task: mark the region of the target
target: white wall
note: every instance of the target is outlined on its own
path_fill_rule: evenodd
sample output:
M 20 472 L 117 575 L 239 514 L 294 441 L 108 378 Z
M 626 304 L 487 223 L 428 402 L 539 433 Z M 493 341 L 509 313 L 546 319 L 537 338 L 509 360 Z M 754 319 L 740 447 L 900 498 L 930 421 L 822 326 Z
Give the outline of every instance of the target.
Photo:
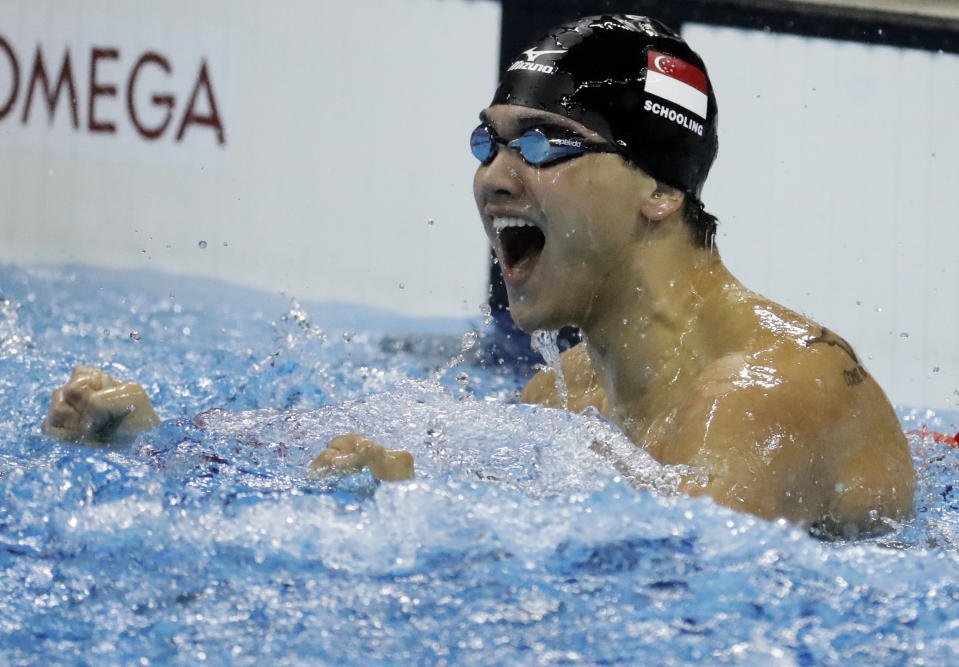
M 959 185 L 959 131 L 955 109 L 959 108 L 959 56 L 714 27 L 688 25 L 683 35 L 706 61 L 719 98 L 720 154 L 703 196 L 708 209 L 720 216 L 719 248 L 730 269 L 751 288 L 815 318 L 849 340 L 895 403 L 940 408 L 959 407 L 959 212 L 954 193 Z
M 11 56 L 0 48 L 0 112 L 11 97 L 12 105 L 0 123 L 0 261 L 74 261 L 110 267 L 151 267 L 179 273 L 216 276 L 309 299 L 359 302 L 414 315 L 475 315 L 486 298 L 486 244 L 472 201 L 470 184 L 475 164 L 467 149 L 467 133 L 495 85 L 500 12 L 498 3 L 428 0 L 286 0 L 277 4 L 251 0 L 167 0 L 159 2 L 36 0 L 5 0 L 0 6 L 0 33 L 19 65 L 19 90 L 15 92 Z M 79 123 L 75 129 L 65 88 L 51 125 L 43 95 L 35 88 L 27 121 L 22 120 L 38 44 L 53 87 L 66 51 L 70 54 Z M 136 78 L 134 108 L 141 126 L 161 127 L 167 109 L 150 101 L 155 94 L 174 94 L 172 122 L 157 140 L 139 134 L 127 109 L 127 84 L 140 57 L 151 50 L 166 58 L 170 74 L 154 63 L 144 64 Z M 205 61 L 209 84 L 201 83 L 194 114 L 212 117 L 211 96 L 223 129 L 223 143 L 210 125 L 188 124 L 180 142 L 175 137 Z M 94 96 L 93 124 L 114 123 L 114 132 L 90 131 L 91 60 L 94 47 L 113 49 L 117 54 L 97 59 L 97 86 L 117 89 Z
M 170 0 L 146 3 L 95 0 L 4 0 L 0 6 L 0 33 L 19 59 L 20 89 L 0 128 L 0 261 L 71 261 L 216 276 L 309 299 L 344 300 L 416 315 L 473 315 L 486 297 L 486 244 L 473 208 L 469 185 L 474 167 L 464 138 L 495 86 L 500 6 L 489 0 L 288 0 L 277 4 L 250 0 Z M 959 179 L 959 135 L 954 126 L 959 99 L 959 57 L 955 56 L 691 25 L 685 35 L 708 63 L 720 100 L 721 154 L 703 197 L 721 218 L 720 248 L 731 269 L 753 288 L 818 319 L 850 340 L 895 402 L 939 408 L 959 406 L 959 261 L 959 216 L 951 199 Z M 78 94 L 78 130 L 62 98 L 52 123 L 37 92 L 26 124 L 21 119 L 37 44 L 54 78 L 68 49 Z M 133 101 L 143 125 L 161 124 L 165 110 L 151 103 L 153 93 L 176 95 L 170 128 L 153 142 L 137 134 L 126 108 L 127 80 L 138 58 L 152 49 L 168 59 L 173 73 L 145 65 Z M 203 61 L 224 130 L 224 145 L 209 126 L 190 125 L 180 142 L 174 138 Z M 94 120 L 115 122 L 115 133 L 89 131 L 90 61 L 92 47 L 116 48 L 118 56 L 98 61 L 99 85 L 115 85 L 118 93 L 94 98 Z M 0 111 L 13 89 L 8 55 L 0 49 Z M 204 88 L 195 112 L 211 113 Z

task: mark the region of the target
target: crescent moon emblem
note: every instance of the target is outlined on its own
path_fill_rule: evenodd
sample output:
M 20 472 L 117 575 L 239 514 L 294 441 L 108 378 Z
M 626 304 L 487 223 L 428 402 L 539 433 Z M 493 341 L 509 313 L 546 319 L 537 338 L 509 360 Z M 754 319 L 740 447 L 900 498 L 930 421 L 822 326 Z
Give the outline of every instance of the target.
M 664 55 L 658 55 L 654 60 L 654 64 L 656 69 L 663 73 L 667 73 L 660 61 L 664 59 L 669 57 Z

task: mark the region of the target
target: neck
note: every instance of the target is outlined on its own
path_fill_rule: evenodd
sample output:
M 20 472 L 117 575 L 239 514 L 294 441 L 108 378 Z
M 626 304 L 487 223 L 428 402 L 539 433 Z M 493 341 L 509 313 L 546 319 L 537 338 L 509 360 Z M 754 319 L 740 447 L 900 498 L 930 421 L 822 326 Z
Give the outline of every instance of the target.
M 681 220 L 676 224 L 655 227 L 625 251 L 597 299 L 593 313 L 600 313 L 581 325 L 591 361 L 607 394 L 614 418 L 624 426 L 628 422 L 643 422 L 675 402 L 703 368 L 716 358 L 717 351 L 711 341 L 716 333 L 712 315 L 723 287 L 736 282 L 720 261 L 718 253 L 691 245 Z

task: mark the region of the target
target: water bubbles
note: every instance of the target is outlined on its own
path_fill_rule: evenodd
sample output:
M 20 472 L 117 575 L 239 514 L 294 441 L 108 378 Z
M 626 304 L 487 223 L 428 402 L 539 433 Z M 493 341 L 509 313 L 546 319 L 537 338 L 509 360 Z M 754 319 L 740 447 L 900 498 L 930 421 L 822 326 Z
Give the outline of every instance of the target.
M 480 313 L 483 317 L 483 321 L 484 325 L 488 326 L 492 324 L 493 320 L 491 313 L 491 307 L 487 304 L 483 303 L 479 308 Z
M 478 333 L 474 329 L 463 334 L 461 341 L 461 351 L 465 352 L 472 349 L 478 341 Z
M 208 243 L 204 240 L 200 240 L 197 245 L 198 245 L 198 248 L 203 249 L 207 248 Z
M 129 334 L 129 338 L 134 342 L 140 342 L 141 340 L 141 336 L 139 331 L 137 330 L 131 330 Z
M 555 387 L 564 408 L 568 409 L 568 389 L 562 369 L 562 364 L 557 342 L 558 338 L 558 331 L 552 330 L 535 330 L 531 338 L 531 347 L 543 357 L 549 371 L 554 373 Z

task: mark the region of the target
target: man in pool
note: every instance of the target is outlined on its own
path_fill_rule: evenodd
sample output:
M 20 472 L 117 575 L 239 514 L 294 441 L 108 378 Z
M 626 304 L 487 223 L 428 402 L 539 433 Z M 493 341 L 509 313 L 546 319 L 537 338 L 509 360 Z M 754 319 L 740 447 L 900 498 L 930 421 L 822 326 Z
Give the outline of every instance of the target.
M 573 325 L 581 329 L 584 341 L 561 356 L 568 394 L 561 397 L 551 373 L 539 372 L 523 390 L 521 400 L 579 411 L 591 406 L 616 423 L 634 443 L 663 464 L 683 464 L 699 472 L 686 480 L 683 490 L 768 519 L 780 517 L 826 533 L 850 535 L 880 531 L 912 510 L 915 477 L 908 446 L 891 405 L 847 342 L 824 327 L 744 288 L 723 265 L 714 243 L 716 219 L 704 210 L 699 194 L 717 151 L 715 97 L 703 62 L 677 34 L 650 18 L 621 15 L 587 18 L 559 27 L 516 57 L 471 136 L 471 149 L 480 162 L 474 181 L 474 195 L 484 227 L 502 268 L 513 319 L 525 331 Z M 369 467 L 380 480 L 412 478 L 413 458 L 352 433 L 335 439 L 311 464 L 311 475 L 341 474 Z M 109 407 L 100 418 L 74 417 L 76 409 L 55 397 L 45 427 L 61 429 L 64 423 L 115 423 Z M 91 404 L 64 389 L 64 401 Z

